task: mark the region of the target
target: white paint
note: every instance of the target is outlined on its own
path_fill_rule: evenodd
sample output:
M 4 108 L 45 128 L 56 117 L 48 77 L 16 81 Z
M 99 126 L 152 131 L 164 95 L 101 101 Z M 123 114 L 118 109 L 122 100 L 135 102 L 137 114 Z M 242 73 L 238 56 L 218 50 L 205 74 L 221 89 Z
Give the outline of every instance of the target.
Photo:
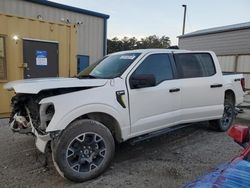
M 68 78 L 36 78 L 34 79 L 30 79 L 22 80 L 12 81 L 4 85 L 4 89 L 9 90 L 15 90 L 16 93 L 23 93 L 36 94 L 40 92 L 38 91 L 56 88 L 61 88 L 82 87 L 86 87 L 103 86 L 108 81 L 104 79 L 88 79 Z

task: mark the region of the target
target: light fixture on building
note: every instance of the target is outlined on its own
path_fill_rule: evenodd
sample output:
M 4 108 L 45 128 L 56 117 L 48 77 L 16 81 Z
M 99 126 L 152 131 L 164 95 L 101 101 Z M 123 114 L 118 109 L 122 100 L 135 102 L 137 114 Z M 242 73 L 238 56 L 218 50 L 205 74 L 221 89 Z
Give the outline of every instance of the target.
M 42 20 L 43 20 L 43 16 L 39 14 L 38 16 L 37 14 L 37 19 Z
M 83 21 L 80 21 L 76 22 L 76 25 L 79 26 L 83 24 Z
M 61 18 L 60 21 L 66 23 L 66 24 L 70 24 L 71 22 L 69 18 Z
M 17 45 L 19 39 L 18 35 L 13 35 L 12 39 L 16 42 Z

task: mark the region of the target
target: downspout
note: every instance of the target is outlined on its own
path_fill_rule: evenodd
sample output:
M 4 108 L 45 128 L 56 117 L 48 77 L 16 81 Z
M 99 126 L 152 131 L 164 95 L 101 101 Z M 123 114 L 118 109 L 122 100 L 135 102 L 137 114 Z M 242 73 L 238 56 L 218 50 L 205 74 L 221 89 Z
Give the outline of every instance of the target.
M 103 56 L 107 55 L 107 19 L 109 18 L 104 18 L 104 30 L 103 45 Z

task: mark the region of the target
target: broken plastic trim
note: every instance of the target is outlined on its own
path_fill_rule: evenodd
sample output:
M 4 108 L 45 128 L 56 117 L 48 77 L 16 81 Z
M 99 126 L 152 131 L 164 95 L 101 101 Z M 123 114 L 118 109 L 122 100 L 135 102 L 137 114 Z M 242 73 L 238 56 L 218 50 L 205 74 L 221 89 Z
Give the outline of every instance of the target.
M 51 120 L 53 116 L 55 111 L 53 103 L 44 103 L 40 105 L 39 113 L 40 115 L 40 124 L 39 129 L 43 130 L 44 131 L 46 130 L 47 126 L 47 122 L 51 121 Z M 53 107 L 52 109 L 54 111 L 50 113 L 47 113 L 48 108 L 52 106 Z

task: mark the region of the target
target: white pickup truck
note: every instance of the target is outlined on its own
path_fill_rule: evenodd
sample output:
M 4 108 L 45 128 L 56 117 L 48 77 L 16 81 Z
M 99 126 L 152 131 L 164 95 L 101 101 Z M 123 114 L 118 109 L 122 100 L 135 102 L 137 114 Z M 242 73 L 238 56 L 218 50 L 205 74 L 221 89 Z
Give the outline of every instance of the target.
M 235 116 L 233 107 L 243 102 L 244 90 L 244 79 L 242 74 L 223 76 L 216 56 L 213 52 L 203 51 L 193 51 L 158 49 L 149 49 L 120 52 L 108 55 L 98 62 L 93 64 L 73 78 L 61 78 L 31 79 L 9 82 L 3 87 L 8 90 L 14 90 L 16 94 L 12 99 L 13 111 L 10 120 L 12 130 L 22 133 L 30 133 L 36 136 L 36 146 L 42 152 L 47 152 L 46 148 L 51 147 L 54 164 L 61 175 L 73 181 L 81 182 L 98 176 L 108 167 L 114 155 L 115 149 L 115 142 L 119 143 L 127 140 L 147 138 L 151 136 L 157 135 L 165 130 L 188 123 L 204 121 L 209 121 L 211 127 L 219 131 L 226 131 L 231 125 Z

